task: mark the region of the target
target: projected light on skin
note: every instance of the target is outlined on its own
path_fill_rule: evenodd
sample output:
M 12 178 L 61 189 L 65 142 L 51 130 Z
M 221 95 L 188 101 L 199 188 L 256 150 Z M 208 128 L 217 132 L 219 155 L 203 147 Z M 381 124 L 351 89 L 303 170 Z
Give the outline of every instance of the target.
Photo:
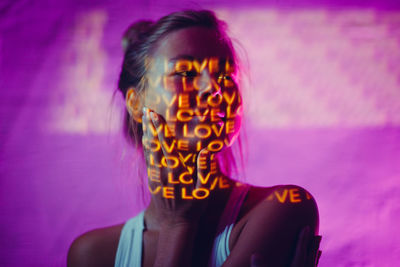
M 231 60 L 216 58 L 205 58 L 200 60 L 184 55 L 170 60 L 148 60 L 147 64 L 154 64 L 156 71 L 149 74 L 147 81 L 149 86 L 155 90 L 146 91 L 144 113 L 142 118 L 143 134 L 142 143 L 145 151 L 148 169 L 149 189 L 152 194 L 160 194 L 165 198 L 174 198 L 178 196 L 182 199 L 206 199 L 215 188 L 224 189 L 230 187 L 228 179 L 219 173 L 215 154 L 233 143 L 237 136 L 241 125 L 242 105 L 236 81 L 236 71 Z M 162 177 L 167 177 L 167 181 L 162 181 Z M 201 185 L 200 189 L 196 187 L 196 183 Z M 206 154 L 201 152 L 207 150 Z
M 242 100 L 237 86 L 235 69 L 229 59 L 208 58 L 201 60 L 186 57 L 174 59 L 172 63 L 165 60 L 159 60 L 159 67 L 163 67 L 163 75 L 149 75 L 148 80 L 149 86 L 156 89 L 146 93 L 142 119 L 143 135 L 142 142 L 146 157 L 150 193 L 168 199 L 174 199 L 178 198 L 183 200 L 206 199 L 214 189 L 228 189 L 232 184 L 219 170 L 216 154 L 233 143 L 237 136 L 241 125 L 242 109 Z M 310 195 L 304 196 L 297 188 L 273 191 L 266 200 L 275 200 L 281 203 L 298 203 L 305 199 L 311 199 Z M 149 63 L 157 65 L 157 61 Z
M 266 200 L 269 201 L 277 201 L 280 203 L 299 203 L 305 200 L 312 200 L 312 196 L 306 191 L 304 190 L 300 190 L 297 188 L 288 188 L 282 189 L 284 188 L 279 188 L 270 193 Z

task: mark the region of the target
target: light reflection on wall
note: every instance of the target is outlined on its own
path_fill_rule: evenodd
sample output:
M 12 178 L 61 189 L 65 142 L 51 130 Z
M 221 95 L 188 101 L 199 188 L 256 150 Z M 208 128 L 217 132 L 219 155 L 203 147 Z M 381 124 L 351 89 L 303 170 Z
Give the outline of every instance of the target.
M 281 11 L 270 9 L 217 9 L 217 14 L 228 23 L 232 36 L 240 41 L 248 55 L 250 66 L 251 84 L 246 96 L 247 116 L 254 127 L 265 128 L 329 127 L 333 126 L 354 127 L 363 126 L 400 125 L 400 96 L 399 85 L 400 39 L 399 35 L 400 12 L 375 11 L 370 9 L 337 11 L 317 10 L 301 10 Z M 49 112 L 52 118 L 46 128 L 51 131 L 82 134 L 116 131 L 120 122 L 120 116 L 116 115 L 113 119 L 109 120 L 111 88 L 104 88 L 103 81 L 106 68 L 107 56 L 101 45 L 107 14 L 101 10 L 96 10 L 78 17 L 70 43 L 66 44 L 66 50 L 60 70 L 64 88 L 54 93 L 54 104 Z
M 113 119 L 110 121 L 111 111 L 112 88 L 105 87 L 104 82 L 107 66 L 107 54 L 102 46 L 104 29 L 107 22 L 107 13 L 103 10 L 92 10 L 90 12 L 77 16 L 75 25 L 71 33 L 70 39 L 65 45 L 60 64 L 60 89 L 50 93 L 53 98 L 49 111 L 51 120 L 44 127 L 46 131 L 53 132 L 62 132 L 71 134 L 106 133 L 117 130 L 121 120 L 119 114 L 113 114 Z
M 256 9 L 239 10 L 222 9 L 217 13 L 227 21 L 233 35 L 245 47 L 250 63 L 252 82 L 249 94 L 250 100 L 248 115 L 254 127 L 267 128 L 323 127 L 340 126 L 349 127 L 391 125 L 400 125 L 400 98 L 399 83 L 400 67 L 396 62 L 400 62 L 400 37 L 399 33 L 400 13 L 369 10 L 348 10 L 338 11 L 316 10 L 303 10 L 283 11 Z
M 232 6 L 218 12 L 228 23 L 232 33 L 244 45 L 250 60 L 251 87 L 245 100 L 248 118 L 251 122 L 250 155 L 247 179 L 250 183 L 267 186 L 280 183 L 304 185 L 316 198 L 321 217 L 322 251 L 321 266 L 395 266 L 400 260 L 398 227 L 393 222 L 399 220 L 400 208 L 400 154 L 399 135 L 400 12 L 365 10 L 282 10 L 240 7 L 237 11 Z M 40 3 L 26 2 L 11 6 L 1 19 L 1 73 L 8 79 L 0 79 L 2 104 L 0 111 L 3 120 L 1 173 L 5 177 L 2 181 L 2 219 L 5 236 L 0 261 L 18 266 L 39 262 L 44 266 L 64 265 L 68 245 L 77 235 L 92 228 L 120 223 L 142 207 L 124 194 L 131 197 L 134 179 L 124 179 L 122 193 L 114 191 L 114 184 L 119 183 L 120 169 L 115 162 L 121 162 L 119 151 L 114 161 L 115 144 L 107 144 L 105 135 L 113 130 L 120 141 L 122 118 L 115 116 L 108 125 L 111 96 L 117 81 L 122 55 L 119 44 L 123 30 L 134 20 L 147 16 L 149 2 L 128 3 L 95 3 L 103 9 L 86 9 L 93 4 L 84 3 L 78 7 L 72 1 L 60 1 L 65 8 L 56 10 Z M 285 203 L 298 200 L 296 191 L 275 192 L 272 199 Z M 35 134 L 38 123 L 46 133 Z M 122 97 L 118 93 L 115 100 L 121 100 L 121 112 L 123 107 Z M 131 178 L 132 162 L 128 158 L 130 164 L 127 169 Z M 126 149 L 124 157 L 129 158 L 131 152 Z M 71 23 L 77 11 L 82 13 Z M 219 179 L 216 187 L 225 186 Z M 329 129 L 312 129 L 324 125 Z M 305 128 L 292 131 L 295 126 Z M 54 31 L 42 31 L 48 27 Z M 86 136 L 95 133 L 99 136 Z

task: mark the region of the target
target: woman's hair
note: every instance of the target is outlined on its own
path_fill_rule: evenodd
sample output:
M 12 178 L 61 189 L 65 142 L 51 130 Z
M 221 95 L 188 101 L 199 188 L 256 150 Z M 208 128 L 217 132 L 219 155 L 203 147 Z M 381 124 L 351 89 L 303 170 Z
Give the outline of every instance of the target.
M 226 33 L 226 23 L 218 19 L 212 11 L 204 10 L 187 10 L 173 13 L 163 17 L 157 21 L 142 20 L 134 23 L 128 27 L 123 36 L 122 44 L 124 51 L 124 58 L 118 84 L 118 88 L 125 98 L 129 88 L 134 88 L 136 97 L 141 94 L 143 90 L 146 90 L 147 83 L 145 76 L 148 67 L 147 60 L 151 55 L 157 46 L 158 41 L 170 33 L 178 30 L 190 27 L 204 27 L 214 30 L 222 41 L 229 47 L 236 66 L 237 64 L 237 58 L 231 40 Z M 142 124 L 133 119 L 126 110 L 124 122 L 124 133 L 128 141 L 137 148 L 142 148 Z M 220 158 L 225 175 L 229 175 L 233 170 L 237 171 L 236 165 L 231 148 L 223 149 L 223 154 Z M 240 139 L 238 139 L 239 146 L 241 146 Z M 241 155 L 241 147 L 239 149 Z

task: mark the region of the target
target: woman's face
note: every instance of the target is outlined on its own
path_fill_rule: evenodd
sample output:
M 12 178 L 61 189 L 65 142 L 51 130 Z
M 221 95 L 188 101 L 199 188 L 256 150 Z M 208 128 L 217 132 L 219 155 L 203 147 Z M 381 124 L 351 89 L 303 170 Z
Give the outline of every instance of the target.
M 147 83 L 144 99 L 144 106 L 161 116 L 167 124 L 156 130 L 163 131 L 165 135 L 174 136 L 182 150 L 198 151 L 206 147 L 213 152 L 217 152 L 227 146 L 231 145 L 237 136 L 241 125 L 241 99 L 236 80 L 236 69 L 231 51 L 224 41 L 220 40 L 215 31 L 202 27 L 192 27 L 172 32 L 158 42 L 158 45 L 148 62 L 149 68 L 146 75 Z

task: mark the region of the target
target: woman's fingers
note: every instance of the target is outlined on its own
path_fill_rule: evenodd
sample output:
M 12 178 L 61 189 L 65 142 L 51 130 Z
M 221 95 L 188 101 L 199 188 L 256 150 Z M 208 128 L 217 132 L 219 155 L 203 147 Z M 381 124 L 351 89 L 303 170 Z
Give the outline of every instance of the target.
M 205 148 L 203 149 L 202 149 L 198 155 L 197 160 L 197 181 L 196 188 L 206 188 L 212 190 L 215 188 L 218 177 L 216 177 L 217 169 L 217 160 L 215 155 Z
M 164 154 L 161 143 L 158 137 L 158 135 L 160 124 L 159 119 L 152 114 L 153 112 L 147 108 L 143 108 L 142 126 L 143 132 L 142 142 L 146 159 L 147 167 L 147 174 L 149 179 L 149 183 L 151 192 L 155 193 L 159 193 L 161 190 L 160 186 L 166 186 L 168 182 L 164 179 L 162 179 L 165 167 L 162 166 Z
M 319 250 L 317 252 L 316 262 L 315 266 L 318 266 L 319 260 L 322 254 L 322 252 L 323 251 Z
M 158 151 L 154 151 L 149 156 L 150 168 L 157 167 L 160 174 L 161 182 L 163 189 L 167 191 L 166 197 L 177 200 L 192 199 L 198 196 L 201 198 L 208 192 L 202 192 L 202 189 L 196 191 L 193 197 L 191 193 L 196 185 L 194 178 L 196 175 L 194 166 L 187 166 L 187 156 L 183 156 L 179 152 L 177 147 L 178 140 L 176 140 L 174 136 L 169 135 L 170 131 L 164 127 L 168 127 L 164 118 L 160 115 L 151 110 L 145 108 L 143 122 L 147 122 L 147 124 L 144 128 L 152 146 L 156 147 Z M 153 158 L 157 158 L 156 163 L 153 165 Z
M 313 232 L 310 231 L 310 227 L 306 225 L 299 234 L 299 238 L 296 246 L 295 255 L 291 267 L 312 267 L 317 266 L 320 254 L 321 254 L 319 250 L 319 245 L 321 240 L 321 236 L 314 236 Z
M 169 190 L 174 192 L 174 199 L 180 199 L 184 200 L 188 199 L 199 200 L 208 198 L 212 190 L 216 187 L 218 182 L 216 177 L 217 169 L 217 164 L 215 155 L 206 149 L 201 150 L 197 156 L 194 153 L 193 156 L 179 153 L 176 137 L 165 134 L 166 121 L 158 114 L 148 108 L 144 108 L 143 113 L 143 146 L 145 148 L 149 179 L 152 184 L 158 182 L 164 187 L 168 187 L 164 190 Z M 158 180 L 152 177 L 153 174 L 159 176 Z
M 194 196 L 198 199 L 204 199 L 208 197 L 210 193 L 209 187 L 205 186 L 209 183 L 213 176 L 210 170 L 211 152 L 206 149 L 204 149 L 199 152 L 197 159 L 197 180 L 195 186 L 194 184 L 193 192 Z
M 321 236 L 316 236 L 310 231 L 310 227 L 306 225 L 299 234 L 299 238 L 296 246 L 295 255 L 291 267 L 314 267 L 318 265 L 319 258 L 322 252 L 319 249 L 320 242 L 321 240 Z M 268 267 L 265 259 L 262 255 L 258 253 L 254 253 L 251 257 L 251 267 Z
M 150 125 L 150 130 L 159 143 L 164 156 L 167 156 L 172 153 L 172 152 L 171 148 L 170 151 L 168 148 L 172 146 L 174 144 L 168 144 L 164 134 L 164 127 L 166 127 L 166 123 L 162 117 L 153 111 L 150 111 L 149 114 L 151 124 Z
M 319 249 L 320 244 L 322 237 L 323 236 L 313 236 L 313 238 L 310 251 L 311 255 L 308 257 L 310 260 L 309 266 L 317 266 L 318 264 L 318 262 L 322 252 Z
M 311 234 L 307 252 L 307 254 L 305 266 L 309 266 L 312 267 L 317 266 L 320 254 L 318 248 L 319 250 L 319 245 L 321 240 L 321 236 L 315 236 L 312 234 Z
M 198 177 L 197 181 L 196 188 L 199 188 L 203 186 L 208 180 L 210 178 L 209 171 L 210 152 L 206 149 L 202 149 L 199 153 L 197 159 L 197 177 Z

